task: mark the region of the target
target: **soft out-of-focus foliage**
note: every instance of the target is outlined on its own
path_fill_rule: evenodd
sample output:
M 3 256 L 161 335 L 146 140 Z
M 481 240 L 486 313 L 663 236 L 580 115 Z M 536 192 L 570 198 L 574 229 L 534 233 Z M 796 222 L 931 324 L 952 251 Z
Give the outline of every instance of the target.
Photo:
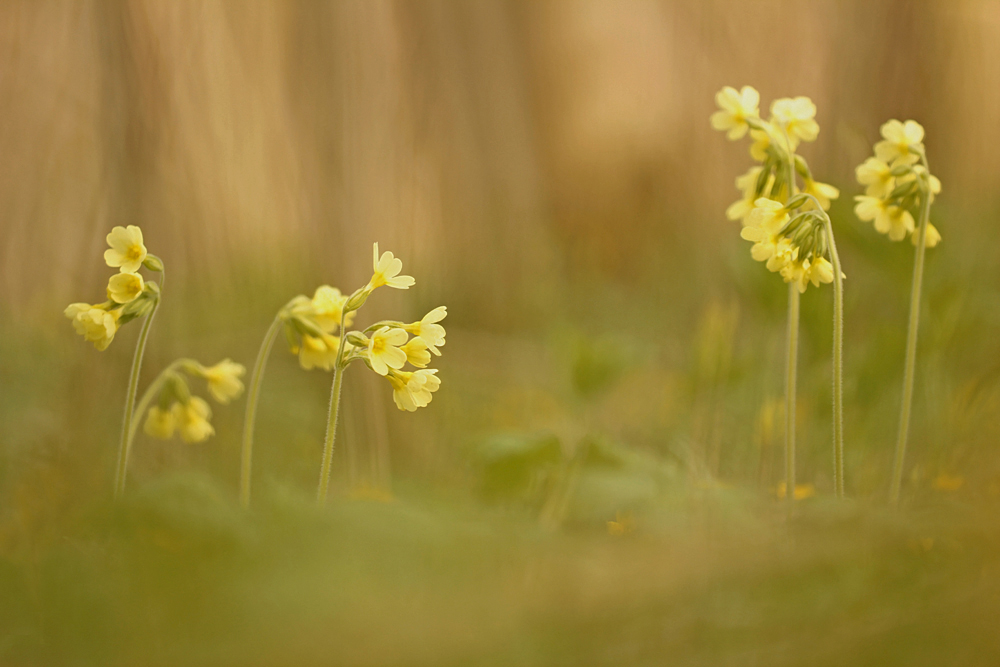
M 135 2 L 5 3 L 0 11 L 0 492 L 0 664 L 498 665 L 603 664 L 996 664 L 1000 613 L 1000 341 L 999 145 L 1000 9 L 988 0 L 616 2 Z M 172 271 L 147 353 L 142 386 L 179 355 L 251 363 L 269 320 L 290 294 L 367 279 L 371 241 L 392 249 L 419 280 L 413 302 L 378 293 L 369 304 L 374 319 L 409 308 L 411 319 L 447 302 L 449 334 L 433 409 L 400 416 L 372 374 L 348 371 L 329 507 L 313 507 L 331 377 L 276 353 L 264 379 L 255 449 L 255 506 L 245 514 L 235 504 L 243 403 L 217 407 L 214 438 L 198 446 L 136 438 L 124 503 L 110 504 L 118 423 L 135 332 L 125 331 L 101 354 L 77 338 L 60 311 L 76 294 L 102 291 L 104 235 L 117 224 L 139 224 Z M 784 289 L 754 262 L 725 213 L 746 148 L 720 142 L 708 123 L 715 90 L 747 82 L 770 98 L 806 94 L 821 108 L 819 141 L 802 150 L 813 169 L 844 192 L 831 211 L 846 274 L 845 412 L 848 504 L 832 503 L 830 436 L 831 294 L 822 290 L 802 297 L 798 480 L 816 489 L 789 526 L 780 509 Z M 928 254 L 914 420 L 901 513 L 884 510 L 898 408 L 912 247 L 886 243 L 851 214 L 854 170 L 889 117 L 919 119 L 945 188 L 932 218 L 946 240 Z

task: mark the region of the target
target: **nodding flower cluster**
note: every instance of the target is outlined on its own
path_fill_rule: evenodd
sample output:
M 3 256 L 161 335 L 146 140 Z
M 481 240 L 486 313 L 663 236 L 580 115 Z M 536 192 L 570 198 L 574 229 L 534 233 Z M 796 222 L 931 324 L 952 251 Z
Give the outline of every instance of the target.
M 186 443 L 202 442 L 215 433 L 210 421 L 212 413 L 210 406 L 205 400 L 192 394 L 184 374 L 205 379 L 208 391 L 217 402 L 227 404 L 241 394 L 245 387 L 240 379 L 245 373 L 245 366 L 226 359 L 211 367 L 206 367 L 194 360 L 180 359 L 165 369 L 149 389 L 140 406 L 140 411 L 145 408 L 153 396 L 157 396 L 157 404 L 149 408 L 143 430 L 149 436 L 161 439 L 171 439 L 176 431 Z
M 866 187 L 865 195 L 856 196 L 855 213 L 861 221 L 873 221 L 875 229 L 895 241 L 903 240 L 909 233 L 913 246 L 918 244 L 919 229 L 915 223 L 913 212 L 919 210 L 925 201 L 930 204 L 941 190 L 940 180 L 929 172 L 923 142 L 924 128 L 915 121 L 890 120 L 881 126 L 882 140 L 874 145 L 874 155 L 856 168 L 857 181 Z M 925 247 L 934 247 L 941 241 L 941 235 L 928 220 L 925 238 Z
M 296 296 L 279 312 L 290 351 L 298 356 L 301 367 L 307 370 L 318 368 L 329 371 L 339 366 L 342 370 L 353 361 L 360 360 L 376 373 L 386 378 L 392 387 L 394 401 L 399 409 L 409 411 L 428 405 L 440 385 L 436 369 L 427 369 L 432 354 L 440 356 L 439 347 L 445 344 L 445 328 L 438 323 L 447 316 L 446 307 L 440 306 L 432 310 L 419 321 L 411 323 L 389 320 L 378 322 L 361 331 L 345 331 L 353 322 L 355 312 L 366 302 L 373 290 L 382 285 L 406 290 L 416 282 L 411 276 L 400 275 L 403 263 L 390 252 L 380 254 L 376 242 L 373 249 L 373 274 L 368 284 L 349 295 L 342 294 L 339 289 L 326 285 L 319 287 L 311 299 L 303 295 Z M 407 362 L 417 370 L 409 371 L 403 370 Z
M 764 121 L 759 114 L 759 93 L 749 85 L 739 91 L 726 86 L 715 97 L 720 109 L 711 116 L 712 127 L 725 132 L 730 140 L 738 140 L 749 133 L 752 142 L 750 156 L 760 163 L 736 179 L 736 186 L 743 196 L 726 210 L 727 218 L 743 222 L 741 237 L 752 242 L 751 255 L 757 261 L 764 262 L 770 271 L 779 273 L 786 283 L 794 283 L 802 293 L 811 282 L 815 286 L 833 281 L 833 267 L 826 257 L 829 251 L 825 212 L 840 193 L 834 186 L 815 180 L 806 161 L 795 152 L 800 143 L 815 141 L 820 128 L 815 120 L 816 107 L 808 97 L 784 98 L 772 101 L 770 118 Z M 802 178 L 802 189 L 797 185 L 796 174 Z
M 63 312 L 72 322 L 75 330 L 99 350 L 103 351 L 109 346 L 120 327 L 133 320 L 148 315 L 159 300 L 160 288 L 156 282 L 146 282 L 138 271 L 143 266 L 150 270 L 163 273 L 163 263 L 159 258 L 148 253 L 139 227 L 131 225 L 127 227 L 116 226 L 106 238 L 110 248 L 103 254 L 108 267 L 121 269 L 119 273 L 111 277 L 106 290 L 108 300 L 100 304 L 72 303 Z

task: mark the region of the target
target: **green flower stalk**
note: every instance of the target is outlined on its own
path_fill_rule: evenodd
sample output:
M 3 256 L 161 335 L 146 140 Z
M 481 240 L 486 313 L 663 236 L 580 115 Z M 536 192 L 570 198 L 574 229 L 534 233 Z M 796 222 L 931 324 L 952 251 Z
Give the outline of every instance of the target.
M 905 362 L 898 434 L 895 449 L 890 491 L 890 503 L 895 504 L 899 502 L 912 407 L 922 284 L 926 249 L 935 247 L 941 240 L 941 235 L 930 221 L 930 208 L 935 196 L 941 192 L 941 183 L 930 171 L 923 142 L 924 128 L 915 121 L 890 120 L 880 128 L 883 139 L 874 145 L 874 155 L 856 168 L 858 182 L 866 186 L 866 193 L 856 197 L 855 213 L 863 221 L 872 221 L 876 230 L 894 241 L 903 240 L 908 234 L 916 248 L 911 293 Z M 918 219 L 915 223 L 912 211 L 918 211 Z
M 742 221 L 741 237 L 754 243 L 751 249 L 753 259 L 764 262 L 770 271 L 779 273 L 790 286 L 788 315 L 785 442 L 786 446 L 785 494 L 791 508 L 795 494 L 795 397 L 799 315 L 799 295 L 811 284 L 834 283 L 833 416 L 834 487 L 838 497 L 843 497 L 844 491 L 842 394 L 843 274 L 830 219 L 826 212 L 839 193 L 837 188 L 814 180 L 807 162 L 795 152 L 800 143 L 815 141 L 820 128 L 815 120 L 816 107 L 808 97 L 784 98 L 772 102 L 770 118 L 765 121 L 759 117 L 759 93 L 749 85 L 739 91 L 726 86 L 715 96 L 720 109 L 711 116 L 713 128 L 725 131 L 732 141 L 749 133 L 752 141 L 750 156 L 761 163 L 736 179 L 736 185 L 744 196 L 726 210 L 727 218 Z M 797 176 L 802 177 L 802 188 L 798 185 Z

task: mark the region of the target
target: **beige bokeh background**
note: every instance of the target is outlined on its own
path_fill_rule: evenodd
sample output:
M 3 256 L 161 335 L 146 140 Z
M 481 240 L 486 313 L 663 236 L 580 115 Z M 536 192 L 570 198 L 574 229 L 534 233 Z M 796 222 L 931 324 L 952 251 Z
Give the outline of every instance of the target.
M 99 291 L 106 271 L 95 261 L 113 224 L 140 224 L 153 251 L 168 259 L 173 278 L 224 296 L 250 264 L 277 278 L 294 264 L 330 282 L 363 280 L 374 239 L 408 259 L 429 294 L 491 305 L 491 313 L 510 312 L 540 277 L 561 271 L 604 272 L 628 279 L 638 244 L 703 246 L 731 228 L 720 213 L 732 198 L 732 176 L 745 148 L 730 146 L 708 128 L 714 92 L 723 85 L 755 84 L 766 102 L 777 96 L 810 95 L 819 106 L 820 140 L 805 150 L 817 174 L 854 195 L 852 168 L 868 153 L 880 122 L 890 117 L 917 118 L 927 127 L 929 150 L 952 203 L 992 198 L 1000 171 L 1000 4 L 986 0 L 781 2 L 542 1 L 538 2 L 134 2 L 7 2 L 0 6 L 0 170 L 0 298 L 12 315 L 31 316 L 42 305 L 77 299 L 81 282 Z M 500 318 L 481 312 L 483 325 L 499 325 Z

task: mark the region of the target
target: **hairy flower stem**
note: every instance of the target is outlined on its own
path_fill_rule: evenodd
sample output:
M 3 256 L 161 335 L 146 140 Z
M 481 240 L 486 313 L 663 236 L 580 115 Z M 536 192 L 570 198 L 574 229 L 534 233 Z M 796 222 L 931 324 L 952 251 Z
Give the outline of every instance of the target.
M 266 333 L 257 357 L 249 387 L 245 417 L 241 455 L 240 504 L 246 509 L 250 503 L 251 487 L 253 435 L 255 425 L 257 404 L 267 360 L 274 342 L 282 324 L 281 316 L 277 316 L 272 323 Z
M 340 340 L 334 368 L 334 374 L 328 416 L 328 420 L 317 497 L 317 503 L 321 506 L 325 504 L 327 496 L 333 456 L 336 431 L 338 422 L 341 390 L 344 367 L 343 361 L 346 339 L 346 334 L 344 328 L 347 309 L 343 308 L 341 314 L 340 329 Z
M 135 415 L 134 410 L 141 367 L 147 340 L 151 325 L 157 311 L 162 298 L 162 292 L 165 281 L 165 273 L 161 267 L 160 274 L 160 292 L 152 309 L 146 317 L 139 335 L 132 362 L 124 412 L 115 480 L 114 497 L 117 501 L 124 492 L 128 459 L 133 430 L 132 424 Z
M 795 433 L 797 358 L 800 296 L 796 283 L 789 283 L 789 297 L 787 347 L 785 425 L 785 492 L 789 514 L 790 516 L 794 505 L 795 485 Z
M 925 257 L 927 228 L 930 210 L 930 200 L 929 191 L 925 190 L 922 196 L 922 202 L 918 227 L 918 235 L 910 300 L 910 309 L 901 408 L 898 435 L 895 451 L 890 496 L 890 502 L 895 505 L 899 502 L 913 396 L 921 291 Z M 926 156 L 921 155 L 924 167 L 928 169 Z
M 835 491 L 838 498 L 843 498 L 845 494 L 843 415 L 843 323 L 844 315 L 843 292 L 843 273 L 833 234 L 832 224 L 828 215 L 824 215 L 830 255 L 834 273 L 834 320 L 833 343 L 833 424 L 834 452 L 834 479 Z

